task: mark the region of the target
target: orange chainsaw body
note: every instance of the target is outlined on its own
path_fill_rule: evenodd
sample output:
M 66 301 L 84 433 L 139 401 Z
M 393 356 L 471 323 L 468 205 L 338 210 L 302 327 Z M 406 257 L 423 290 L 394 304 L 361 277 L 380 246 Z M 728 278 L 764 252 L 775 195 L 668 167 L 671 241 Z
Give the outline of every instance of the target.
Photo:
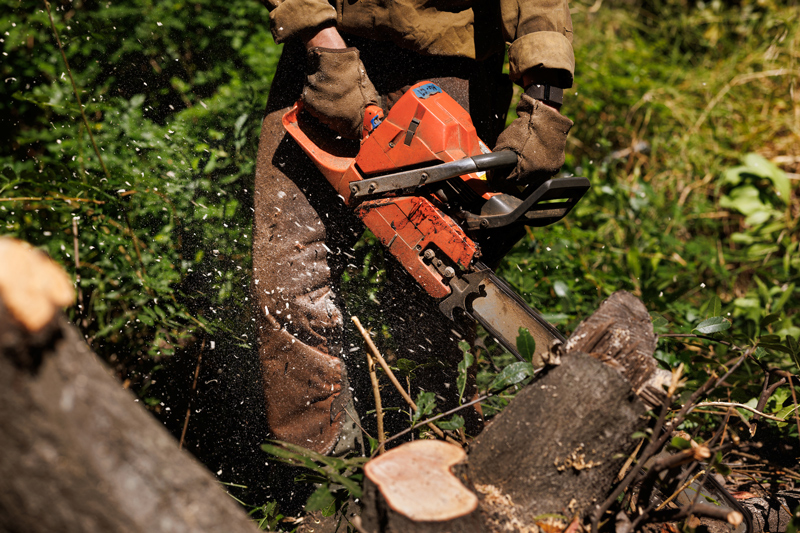
M 421 82 L 411 87 L 363 140 L 357 156 L 351 158 L 334 155 L 316 145 L 299 126 L 298 117 L 303 107 L 298 102 L 283 118 L 284 126 L 348 205 L 353 206 L 357 215 L 433 298 L 444 298 L 452 291 L 441 273 L 423 260 L 423 251 L 432 248 L 448 257 L 453 264 L 466 271 L 479 253 L 477 245 L 452 218 L 446 215 L 434 204 L 435 198 L 419 196 L 398 196 L 360 201 L 354 198 L 350 184 L 370 176 L 454 160 L 490 152 L 478 137 L 470 116 L 454 99 L 430 82 Z M 487 200 L 492 196 L 484 179 L 484 172 L 461 175 L 471 189 Z

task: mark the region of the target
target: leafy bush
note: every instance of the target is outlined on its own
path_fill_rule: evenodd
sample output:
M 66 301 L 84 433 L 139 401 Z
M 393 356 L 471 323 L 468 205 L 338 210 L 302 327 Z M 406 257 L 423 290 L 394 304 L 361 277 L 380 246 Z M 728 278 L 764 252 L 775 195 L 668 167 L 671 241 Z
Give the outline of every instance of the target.
M 4 46 L 3 83 L 0 114 L 11 117 L 11 140 L 0 147 L 0 167 L 4 167 L 0 188 L 3 232 L 41 246 L 79 280 L 80 303 L 70 311 L 94 349 L 108 360 L 143 393 L 158 361 L 200 334 L 247 345 L 254 341 L 246 321 L 251 239 L 251 182 L 259 124 L 270 81 L 280 50 L 269 38 L 266 9 L 251 1 L 236 1 L 223 4 L 203 0 L 189 4 L 138 1 L 121 5 L 84 2 L 53 4 L 52 12 L 71 70 L 67 72 L 56 43 L 46 8 L 39 2 L 17 2 L 10 17 L 0 21 Z M 73 75 L 88 118 L 88 133 L 69 80 Z

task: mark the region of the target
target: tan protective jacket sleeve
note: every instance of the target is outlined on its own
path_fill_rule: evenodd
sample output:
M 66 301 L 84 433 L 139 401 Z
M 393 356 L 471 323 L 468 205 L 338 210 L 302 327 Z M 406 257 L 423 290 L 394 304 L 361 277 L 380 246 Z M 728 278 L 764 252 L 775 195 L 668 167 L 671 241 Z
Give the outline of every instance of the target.
M 510 78 L 517 82 L 526 71 L 539 68 L 553 69 L 562 72 L 563 85 L 571 86 L 574 72 L 574 57 L 572 45 L 572 24 L 567 0 L 357 0 L 334 0 L 334 4 L 326 0 L 264 0 L 270 10 L 271 30 L 277 43 L 281 43 L 306 30 L 330 24 L 347 33 L 380 40 L 390 40 L 399 46 L 427 55 L 464 57 L 481 59 L 501 50 L 505 42 L 509 43 Z

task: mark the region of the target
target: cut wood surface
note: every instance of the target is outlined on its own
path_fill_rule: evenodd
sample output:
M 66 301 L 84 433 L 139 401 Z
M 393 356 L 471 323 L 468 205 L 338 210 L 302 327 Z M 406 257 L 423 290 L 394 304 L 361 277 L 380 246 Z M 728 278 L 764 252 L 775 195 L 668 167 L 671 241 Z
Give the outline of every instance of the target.
M 364 510 L 362 514 L 363 526 L 366 531 L 397 532 L 482 532 L 477 515 L 478 498 L 454 475 L 452 468 L 466 460 L 466 454 L 462 448 L 446 442 L 434 440 L 418 440 L 400 446 L 370 461 L 365 467 L 365 492 L 363 500 Z
M 71 280 L 61 268 L 42 252 L 19 240 L 7 238 L 0 238 L 0 295 L 11 315 L 29 332 L 38 331 L 48 323 L 60 308 L 69 305 L 74 301 L 75 295 Z
M 442 441 L 432 440 L 419 440 L 394 449 L 381 457 L 369 462 L 365 468 L 365 476 L 378 487 L 384 495 L 389 507 L 415 521 L 445 521 L 471 513 L 477 508 L 477 497 L 462 484 L 451 472 L 451 467 L 465 460 L 467 455 L 462 448 Z
M 0 295 L 0 531 L 49 532 L 252 531 L 256 530 L 238 504 L 225 493 L 210 473 L 187 453 L 179 451 L 176 440 L 140 405 L 134 395 L 126 391 L 85 343 L 80 333 L 58 312 L 34 334 L 27 331 L 28 306 L 42 305 L 37 297 L 18 301 L 13 316 L 1 297 L 7 293 L 6 285 Z M 13 283 L 47 286 L 24 277 L 12 279 Z M 4 272 L 14 271 L 3 266 Z

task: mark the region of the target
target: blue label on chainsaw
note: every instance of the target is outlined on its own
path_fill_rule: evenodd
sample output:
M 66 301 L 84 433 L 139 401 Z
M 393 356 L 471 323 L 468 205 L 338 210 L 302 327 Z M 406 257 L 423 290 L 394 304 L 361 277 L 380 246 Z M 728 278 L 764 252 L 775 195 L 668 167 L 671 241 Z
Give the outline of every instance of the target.
M 419 98 L 424 99 L 428 98 L 433 95 L 444 92 L 440 87 L 433 83 L 428 83 L 428 84 L 421 86 L 412 90 Z

